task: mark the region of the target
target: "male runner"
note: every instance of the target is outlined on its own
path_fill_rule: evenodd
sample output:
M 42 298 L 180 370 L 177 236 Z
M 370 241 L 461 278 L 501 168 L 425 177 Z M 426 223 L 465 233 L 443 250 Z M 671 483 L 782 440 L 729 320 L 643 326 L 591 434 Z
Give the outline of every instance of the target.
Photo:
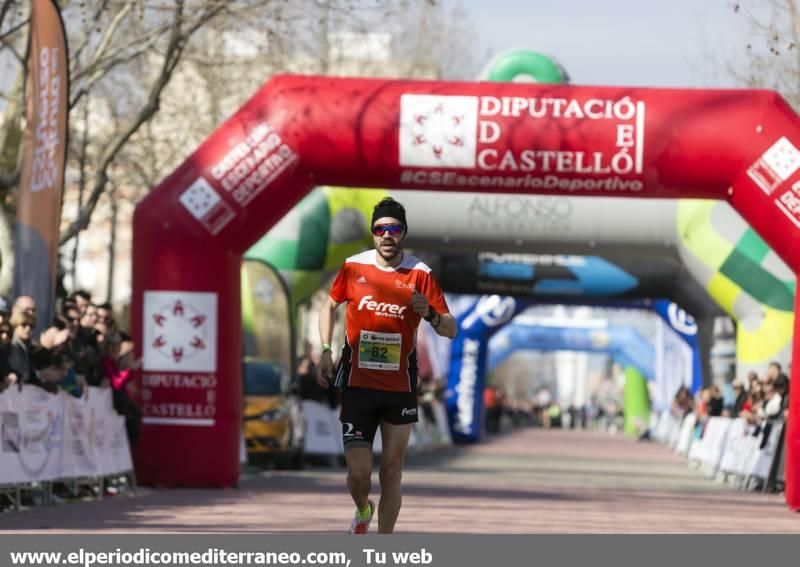
M 401 505 L 401 475 L 412 424 L 417 421 L 417 369 L 415 345 L 417 327 L 423 317 L 439 335 L 454 338 L 458 325 L 449 311 L 441 290 L 427 265 L 402 250 L 407 231 L 406 213 L 401 204 L 387 197 L 375 206 L 372 217 L 373 249 L 348 258 L 333 283 L 327 303 L 321 309 L 319 320 L 320 337 L 323 347 L 317 378 L 320 385 L 327 388 L 331 382 L 333 367 L 331 345 L 335 311 L 340 303 L 348 302 L 346 317 L 346 339 L 336 374 L 335 385 L 343 388 L 341 416 L 347 469 L 347 485 L 357 509 L 349 533 L 366 534 L 376 508 L 369 498 L 373 460 L 372 445 L 376 430 L 380 426 L 383 451 L 379 476 L 381 495 L 378 511 L 378 533 L 392 533 Z

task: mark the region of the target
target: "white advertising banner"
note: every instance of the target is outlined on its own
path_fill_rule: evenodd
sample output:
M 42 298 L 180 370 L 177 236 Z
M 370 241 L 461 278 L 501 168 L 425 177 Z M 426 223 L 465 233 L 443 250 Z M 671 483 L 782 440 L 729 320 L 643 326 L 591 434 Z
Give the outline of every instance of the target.
M 90 388 L 88 397 L 78 399 L 63 392 L 53 395 L 33 385 L 19 390 L 13 387 L 0 394 L 0 485 L 78 477 L 90 477 L 117 474 L 133 469 L 124 417 L 117 415 L 113 408 L 111 389 Z
M 653 409 L 657 412 L 670 410 L 673 399 L 681 386 L 686 386 L 691 388 L 693 372 L 693 355 L 691 347 L 665 322 L 659 318 L 656 322 L 655 353 L 655 379 L 653 383 L 651 392 Z
M 0 394 L 0 409 L 2 448 L 0 455 L 0 484 L 48 480 L 59 477 L 63 444 L 64 396 L 52 395 L 37 387 L 28 387 L 21 390 L 13 387 Z
M 342 439 L 342 429 L 336 413 L 327 406 L 313 400 L 302 400 L 305 425 L 304 451 L 308 454 L 321 455 L 338 455 L 343 454 Z
M 62 474 L 66 477 L 77 477 L 86 475 L 85 471 L 100 470 L 100 463 L 94 445 L 96 418 L 94 414 L 94 406 L 91 402 L 98 392 L 91 391 L 88 398 L 77 399 L 71 396 L 65 396 L 65 406 L 66 412 L 64 442 L 64 449 L 62 463 Z

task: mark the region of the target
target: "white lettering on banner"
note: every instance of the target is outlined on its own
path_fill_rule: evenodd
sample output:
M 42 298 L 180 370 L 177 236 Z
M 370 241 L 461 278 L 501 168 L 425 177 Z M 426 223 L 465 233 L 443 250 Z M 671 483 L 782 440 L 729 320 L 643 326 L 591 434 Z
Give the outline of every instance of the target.
M 217 373 L 217 309 L 218 301 L 216 293 L 175 291 L 145 291 L 144 295 L 142 400 L 143 422 L 147 424 L 205 426 L 213 425 L 216 409 L 218 378 Z M 178 392 L 182 392 L 180 401 L 175 399 Z
M 219 381 L 216 373 L 217 323 L 217 293 L 167 291 L 146 291 L 144 311 L 144 367 L 141 396 L 144 423 L 151 424 L 203 426 L 213 425 L 216 412 L 216 389 Z M 191 391 L 192 399 L 178 402 L 170 398 L 178 391 Z
M 580 267 L 586 266 L 587 262 L 585 257 L 581 256 L 567 255 L 549 255 L 514 253 L 504 253 L 482 252 L 478 254 L 478 261 L 486 261 L 498 263 L 527 264 L 537 266 L 557 266 Z
M 53 47 L 43 47 L 40 52 L 39 61 L 40 71 L 38 79 L 39 85 L 38 115 L 34 129 L 35 133 L 32 168 L 31 192 L 39 192 L 45 189 L 54 190 L 58 174 L 56 151 L 62 147 L 64 140 L 60 139 L 58 123 L 59 113 L 59 100 L 62 95 L 61 78 L 58 73 L 59 48 Z
M 567 219 L 572 213 L 572 204 L 569 200 L 561 198 L 551 198 L 545 197 L 536 199 L 524 197 L 508 197 L 500 195 L 477 195 L 470 204 L 468 212 L 470 216 L 478 215 L 484 217 L 500 217 L 516 219 L 522 217 L 530 218 L 539 221 L 552 218 Z
M 469 228 L 480 230 L 512 233 L 520 231 L 531 234 L 553 234 L 559 232 L 568 232 L 571 228 L 572 204 L 570 200 L 562 197 L 547 197 L 492 195 L 482 194 L 473 198 L 466 213 Z
M 478 139 L 479 143 L 494 143 L 500 138 L 501 132 L 500 126 L 495 122 L 486 120 L 488 121 L 481 121 L 479 125 L 480 129 Z
M 271 184 L 273 180 L 297 162 L 297 156 L 287 145 L 281 144 L 277 152 L 266 158 L 252 174 L 233 191 L 233 197 L 240 205 L 245 206 L 251 202 L 255 197 Z
M 156 374 L 144 373 L 142 377 L 142 387 L 155 387 L 181 389 L 213 389 L 217 387 L 218 380 L 216 375 L 212 374 L 205 375 L 201 374 Z
M 175 403 L 173 402 L 163 402 L 161 403 L 147 403 L 142 405 L 142 409 L 145 419 L 153 417 L 160 417 L 167 418 L 171 417 L 184 418 L 213 418 L 216 413 L 215 405 L 209 404 Z
M 487 148 L 478 153 L 478 165 L 480 169 L 491 171 L 512 171 L 529 172 L 533 171 L 564 173 L 606 174 L 612 172 L 621 174 L 629 172 L 631 168 L 630 156 L 624 150 L 607 160 L 602 152 L 593 152 L 591 156 L 584 152 L 559 151 L 549 150 L 524 150 L 518 155 L 509 150 L 499 156 L 497 149 Z
M 639 179 L 626 179 L 617 176 L 641 175 L 643 171 L 644 129 L 645 104 L 626 97 L 618 100 L 586 100 L 552 98 L 443 96 L 406 94 L 401 96 L 399 162 L 401 166 L 432 168 L 475 168 L 489 172 L 505 172 L 503 176 L 463 175 L 452 172 L 417 170 L 403 170 L 401 177 L 402 184 L 437 186 L 554 189 L 572 191 L 642 191 L 645 183 Z M 545 150 L 530 148 L 520 150 L 491 147 L 502 138 L 504 125 L 499 119 L 515 118 L 514 125 L 525 119 L 539 119 L 544 117 L 559 119 L 617 121 L 616 129 L 611 130 L 610 140 L 618 149 L 610 154 L 600 151 Z M 557 174 L 577 174 L 591 177 L 568 180 Z M 514 176 L 507 174 L 532 172 L 557 175 Z
M 457 405 L 457 418 L 453 427 L 462 434 L 470 434 L 473 423 L 473 418 L 476 390 L 478 357 L 480 345 L 480 341 L 473 339 L 464 339 L 459 380 L 455 390 L 458 396 Z
M 534 118 L 540 118 L 548 116 L 555 118 L 575 118 L 629 120 L 637 113 L 636 105 L 627 97 L 616 101 L 608 100 L 590 99 L 582 103 L 574 99 L 525 97 L 504 97 L 482 96 L 480 100 L 480 116 L 522 117 L 526 114 Z M 447 96 L 434 97 L 444 99 L 452 98 Z
M 272 131 L 272 127 L 264 122 L 255 126 L 247 136 L 246 139 L 235 146 L 215 165 L 211 169 L 211 173 L 214 178 L 218 180 L 222 179 L 238 162 L 249 154 L 252 148 L 258 144 Z
M 247 205 L 282 173 L 298 162 L 298 156 L 282 139 L 272 126 L 266 123 L 260 123 L 253 128 L 244 140 L 233 147 L 221 160 L 211 167 L 211 174 L 221 185 L 226 192 L 230 193 L 235 201 L 243 207 Z
M 506 189 L 545 189 L 563 192 L 589 191 L 625 192 L 636 193 L 644 190 L 644 183 L 637 179 L 626 179 L 615 176 L 599 179 L 592 178 L 580 179 L 565 179 L 555 175 L 548 175 L 544 177 L 537 177 L 531 174 L 514 177 L 503 175 L 488 175 L 476 174 L 468 175 L 451 172 L 420 170 L 407 170 L 401 172 L 401 182 L 405 185 L 432 186 L 453 186 L 467 188 L 487 187 Z
M 157 425 L 183 426 L 202 427 L 213 426 L 215 423 L 214 419 L 188 418 L 173 418 L 143 417 L 142 421 L 144 424 Z
M 775 200 L 775 203 L 784 214 L 791 221 L 800 229 L 800 182 L 796 182 L 787 190 Z

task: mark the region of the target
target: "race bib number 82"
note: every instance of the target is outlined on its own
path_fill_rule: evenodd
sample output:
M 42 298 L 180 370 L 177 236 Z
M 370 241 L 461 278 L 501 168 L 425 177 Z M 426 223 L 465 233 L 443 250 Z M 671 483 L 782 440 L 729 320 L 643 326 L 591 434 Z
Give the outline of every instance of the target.
M 402 338 L 400 334 L 394 333 L 383 333 L 368 331 L 361 331 L 359 345 L 358 367 L 366 369 L 389 370 L 399 370 L 402 342 Z

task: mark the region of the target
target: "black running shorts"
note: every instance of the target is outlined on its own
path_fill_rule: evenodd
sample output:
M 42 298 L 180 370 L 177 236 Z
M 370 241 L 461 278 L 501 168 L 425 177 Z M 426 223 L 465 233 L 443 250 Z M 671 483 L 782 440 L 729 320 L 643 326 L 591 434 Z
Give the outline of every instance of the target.
M 340 417 L 342 428 L 343 441 L 345 448 L 352 447 L 372 447 L 376 431 L 382 420 L 394 425 L 413 423 L 418 422 L 417 396 L 415 392 L 395 392 L 365 388 L 347 387 L 342 390 L 342 403 Z

